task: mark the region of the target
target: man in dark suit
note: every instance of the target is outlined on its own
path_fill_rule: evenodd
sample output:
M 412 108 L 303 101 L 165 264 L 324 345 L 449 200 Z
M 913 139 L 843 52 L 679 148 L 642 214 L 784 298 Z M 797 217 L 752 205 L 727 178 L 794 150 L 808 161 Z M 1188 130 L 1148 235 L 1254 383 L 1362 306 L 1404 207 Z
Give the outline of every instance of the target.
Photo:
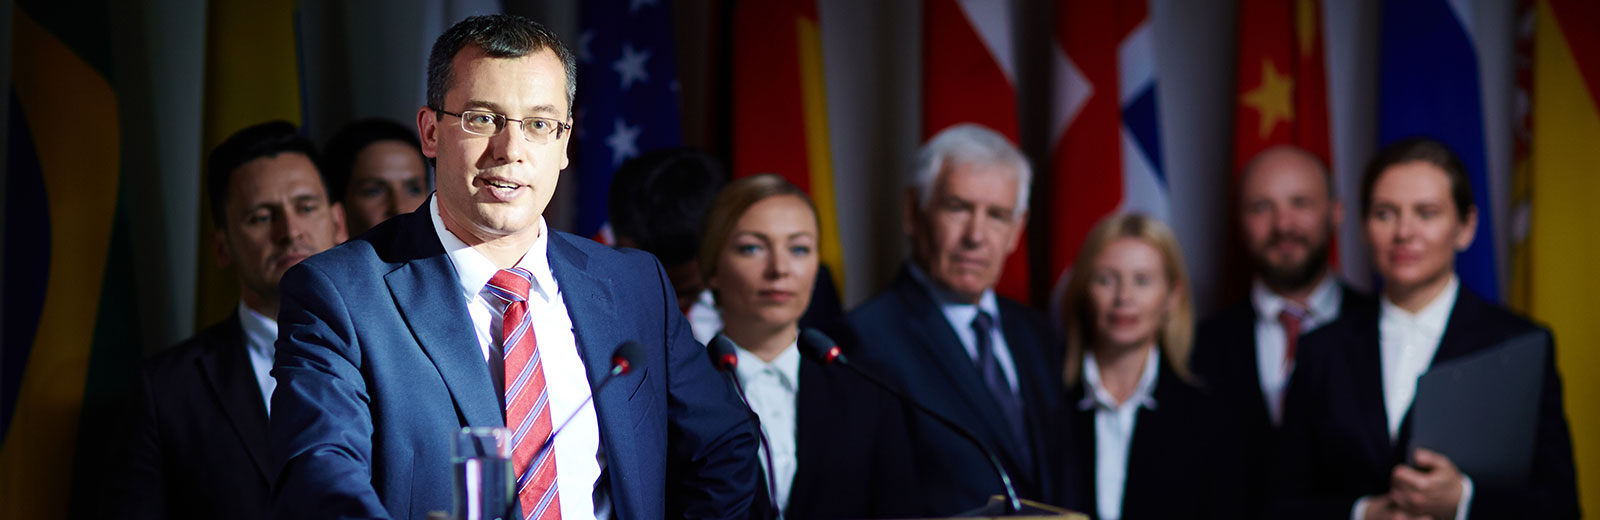
M 1061 354 L 1042 319 L 1023 305 L 995 295 L 993 288 L 1007 256 L 1017 245 L 1026 218 L 1031 169 L 1018 151 L 1002 135 L 975 125 L 957 125 L 935 136 L 919 150 L 914 181 L 906 193 L 904 218 L 913 249 L 912 261 L 903 267 L 890 288 L 846 316 L 860 343 L 859 353 L 852 353 L 859 361 L 903 386 L 912 396 L 973 432 L 997 455 L 1022 496 L 1062 502 L 1051 494 L 1047 451 L 1057 444 L 1049 424 L 1061 401 Z M 910 426 L 914 453 L 922 477 L 920 502 L 934 515 L 953 514 L 982 507 L 990 495 L 1002 494 L 1003 487 L 980 450 L 941 424 L 923 417 Z
M 451 435 L 464 426 L 510 427 L 517 518 L 726 518 L 746 515 L 759 483 L 756 430 L 728 382 L 715 373 L 678 309 L 664 269 L 645 252 L 614 250 L 572 235 L 550 231 L 541 216 L 567 160 L 575 79 L 575 59 L 552 32 L 522 17 L 497 15 L 465 19 L 441 35 L 430 56 L 428 99 L 417 118 L 424 154 L 437 160 L 436 194 L 417 211 L 387 220 L 357 239 L 308 260 L 285 275 L 271 437 L 274 457 L 282 472 L 275 488 L 276 507 L 283 518 L 347 517 L 420 519 L 451 506 Z M 642 346 L 627 375 L 610 378 L 614 349 L 628 341 Z
M 1219 312 L 1199 325 L 1190 364 L 1194 373 L 1233 414 L 1248 461 L 1243 461 L 1250 509 L 1259 506 L 1266 470 L 1266 455 L 1271 452 L 1275 427 L 1281 422 L 1283 397 L 1294 368 L 1298 336 L 1332 322 L 1352 309 L 1372 305 L 1370 298 L 1339 282 L 1329 267 L 1329 249 L 1343 215 L 1342 204 L 1334 197 L 1331 177 L 1322 162 L 1308 151 L 1287 145 L 1269 148 L 1251 159 L 1241 174 L 1238 197 L 1240 230 L 1254 270 L 1249 298 Z
M 326 250 L 345 238 L 343 214 L 337 203 L 330 204 L 312 144 L 289 123 L 277 121 L 241 129 L 211 152 L 208 163 L 208 194 L 216 236 L 216 260 L 224 267 L 232 267 L 239 282 L 241 300 L 235 314 L 142 364 L 137 380 L 127 470 L 113 473 L 121 498 L 107 501 L 117 518 L 266 518 L 269 504 L 269 486 L 276 470 L 270 465 L 267 440 L 268 406 L 275 382 L 269 375 L 277 332 L 278 284 L 284 272 L 305 257 Z

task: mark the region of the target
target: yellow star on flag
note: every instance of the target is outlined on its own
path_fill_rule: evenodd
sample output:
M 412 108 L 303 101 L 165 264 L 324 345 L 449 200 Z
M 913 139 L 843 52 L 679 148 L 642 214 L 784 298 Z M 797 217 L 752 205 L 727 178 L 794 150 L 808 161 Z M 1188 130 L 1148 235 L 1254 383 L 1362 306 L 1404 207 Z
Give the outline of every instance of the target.
M 1289 122 L 1294 117 L 1292 100 L 1293 78 L 1278 72 L 1271 60 L 1264 60 L 1261 77 L 1261 83 L 1254 89 L 1245 93 L 1242 100 L 1244 105 L 1254 108 L 1259 115 L 1259 133 L 1261 139 L 1266 140 L 1280 121 Z

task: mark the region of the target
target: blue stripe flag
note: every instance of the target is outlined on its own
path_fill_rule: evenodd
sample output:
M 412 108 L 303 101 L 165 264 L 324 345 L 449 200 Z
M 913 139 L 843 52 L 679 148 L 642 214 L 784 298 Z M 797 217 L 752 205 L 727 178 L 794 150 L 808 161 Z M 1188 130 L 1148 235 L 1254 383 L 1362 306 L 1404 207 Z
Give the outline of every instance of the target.
M 1379 146 L 1413 136 L 1427 136 L 1445 143 L 1460 156 L 1467 170 L 1478 211 L 1476 238 L 1469 248 L 1457 254 L 1456 270 L 1463 284 L 1484 298 L 1498 302 L 1501 294 L 1497 271 L 1491 205 L 1479 48 L 1461 2 L 1445 0 L 1385 1 L 1382 14 L 1379 103 Z

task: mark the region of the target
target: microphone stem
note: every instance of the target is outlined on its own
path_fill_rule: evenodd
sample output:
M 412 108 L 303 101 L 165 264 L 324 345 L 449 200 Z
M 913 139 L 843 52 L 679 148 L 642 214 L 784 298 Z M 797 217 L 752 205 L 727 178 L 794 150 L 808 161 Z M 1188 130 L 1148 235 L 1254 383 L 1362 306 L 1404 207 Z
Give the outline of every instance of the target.
M 992 450 L 984 449 L 984 444 L 963 427 L 939 413 L 925 406 L 898 388 L 847 361 L 840 359 L 837 364 L 844 366 L 900 399 L 902 403 L 907 403 L 980 448 L 988 462 L 999 477 L 1006 496 L 1006 514 L 1018 512 L 1022 509 L 1020 499 L 1015 490 L 1010 476 Z

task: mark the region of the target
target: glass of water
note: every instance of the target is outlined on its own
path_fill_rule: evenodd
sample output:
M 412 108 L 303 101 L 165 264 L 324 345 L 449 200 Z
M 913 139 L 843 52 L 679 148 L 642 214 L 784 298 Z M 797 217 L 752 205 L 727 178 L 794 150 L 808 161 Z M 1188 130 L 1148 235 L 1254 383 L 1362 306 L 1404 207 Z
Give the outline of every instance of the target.
M 514 492 L 514 481 L 510 459 L 510 431 L 503 427 L 466 427 L 457 432 L 452 441 L 453 499 L 453 520 L 501 520 L 510 518 Z

